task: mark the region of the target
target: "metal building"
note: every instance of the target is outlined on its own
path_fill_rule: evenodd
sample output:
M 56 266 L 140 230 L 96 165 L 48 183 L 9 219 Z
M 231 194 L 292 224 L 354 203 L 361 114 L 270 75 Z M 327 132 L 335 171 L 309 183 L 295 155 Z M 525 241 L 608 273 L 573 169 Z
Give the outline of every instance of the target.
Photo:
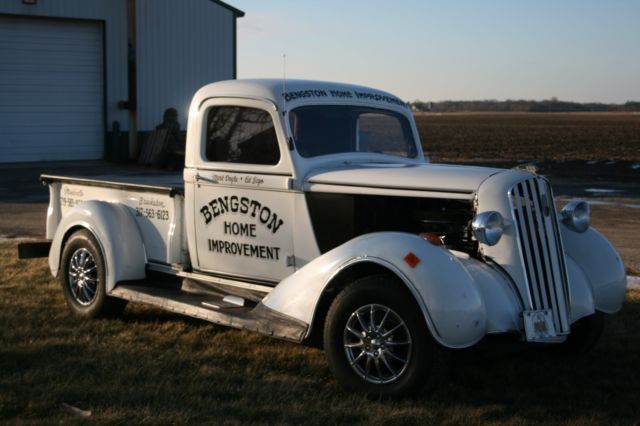
M 185 128 L 189 101 L 196 89 L 209 82 L 236 78 L 236 20 L 245 13 L 221 1 L 213 0 L 0 0 L 0 163 L 14 162 L 114 158 L 125 159 L 136 154 L 141 136 L 161 122 L 164 110 L 173 106 L 178 110 L 182 128 Z

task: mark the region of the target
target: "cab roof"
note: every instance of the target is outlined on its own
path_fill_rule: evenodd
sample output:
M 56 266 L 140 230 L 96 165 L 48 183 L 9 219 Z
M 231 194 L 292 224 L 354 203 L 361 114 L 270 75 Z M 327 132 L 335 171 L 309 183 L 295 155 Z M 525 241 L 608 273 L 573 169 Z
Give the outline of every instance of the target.
M 406 112 L 410 109 L 405 102 L 390 93 L 363 86 L 341 83 L 309 80 L 257 79 L 242 79 L 240 80 L 230 80 L 213 83 L 202 87 L 194 96 L 194 105 L 199 105 L 206 99 L 217 97 L 257 98 L 271 101 L 280 109 L 285 110 L 304 104 L 364 104 L 379 108 L 400 109 Z

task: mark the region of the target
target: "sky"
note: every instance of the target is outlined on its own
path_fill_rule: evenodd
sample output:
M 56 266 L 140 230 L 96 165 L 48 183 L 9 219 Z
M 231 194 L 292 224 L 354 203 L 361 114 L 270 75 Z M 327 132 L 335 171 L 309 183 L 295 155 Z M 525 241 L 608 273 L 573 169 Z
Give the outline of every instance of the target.
M 238 20 L 238 78 L 282 77 L 286 54 L 286 77 L 346 82 L 368 86 L 388 91 L 407 101 L 473 100 L 490 99 L 549 99 L 553 97 L 566 101 L 620 103 L 631 100 L 640 101 L 640 0 L 439 0 L 390 0 L 228 0 L 229 4 L 244 11 L 246 16 Z

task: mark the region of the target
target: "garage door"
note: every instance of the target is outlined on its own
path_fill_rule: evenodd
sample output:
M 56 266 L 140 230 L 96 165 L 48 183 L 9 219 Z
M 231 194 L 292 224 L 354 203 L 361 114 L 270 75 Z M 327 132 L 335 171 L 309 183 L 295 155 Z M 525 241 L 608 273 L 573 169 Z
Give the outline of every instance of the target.
M 50 161 L 61 160 L 98 159 L 103 157 L 104 124 L 103 120 L 102 31 L 100 24 L 56 20 L 9 17 L 0 17 L 0 162 Z

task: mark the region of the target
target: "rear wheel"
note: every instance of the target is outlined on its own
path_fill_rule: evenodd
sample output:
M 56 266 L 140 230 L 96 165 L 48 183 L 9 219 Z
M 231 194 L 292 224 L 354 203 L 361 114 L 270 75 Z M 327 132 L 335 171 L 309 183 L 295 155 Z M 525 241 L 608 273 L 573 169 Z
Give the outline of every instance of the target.
M 126 305 L 126 301 L 107 296 L 105 282 L 106 276 L 104 258 L 97 241 L 89 231 L 83 229 L 72 234 L 67 241 L 62 254 L 61 267 L 58 277 L 62 287 L 67 304 L 74 314 L 83 317 L 94 317 L 120 314 Z
M 396 397 L 414 393 L 426 385 L 432 387 L 442 379 L 446 371 L 447 352 L 433 340 L 425 324 L 421 313 L 411 295 L 397 286 L 392 277 L 377 275 L 361 278 L 352 283 L 336 297 L 329 310 L 324 332 L 324 343 L 329 366 L 340 384 L 346 388 L 373 397 Z

